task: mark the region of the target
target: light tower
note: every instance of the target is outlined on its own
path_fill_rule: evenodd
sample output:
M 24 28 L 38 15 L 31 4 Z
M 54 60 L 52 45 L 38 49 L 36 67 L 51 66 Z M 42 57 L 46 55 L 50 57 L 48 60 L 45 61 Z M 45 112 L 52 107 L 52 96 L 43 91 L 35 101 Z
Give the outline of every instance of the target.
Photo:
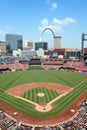
M 87 34 L 84 34 L 83 32 L 82 37 L 82 58 L 84 58 L 84 41 L 87 41 L 87 39 L 85 37 Z

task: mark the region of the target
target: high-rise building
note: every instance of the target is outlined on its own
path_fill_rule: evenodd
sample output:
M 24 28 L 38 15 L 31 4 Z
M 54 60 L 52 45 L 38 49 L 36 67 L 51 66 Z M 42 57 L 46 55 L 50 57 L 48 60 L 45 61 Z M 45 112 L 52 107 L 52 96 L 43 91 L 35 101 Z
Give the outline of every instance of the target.
M 28 40 L 27 39 L 24 43 L 24 47 L 23 50 L 29 50 L 33 49 L 33 42 Z
M 16 49 L 21 49 L 22 51 L 23 47 L 23 44 L 22 35 L 10 34 L 6 34 L 6 43 L 8 47 L 9 51 L 18 50 Z
M 44 50 L 48 50 L 48 43 L 43 41 L 39 42 L 36 42 L 35 45 L 35 50 L 39 50 L 40 49 Z
M 61 36 L 55 36 L 54 39 L 54 49 L 58 49 L 61 48 Z
M 6 43 L 1 41 L 0 42 L 0 55 L 5 54 L 6 54 Z

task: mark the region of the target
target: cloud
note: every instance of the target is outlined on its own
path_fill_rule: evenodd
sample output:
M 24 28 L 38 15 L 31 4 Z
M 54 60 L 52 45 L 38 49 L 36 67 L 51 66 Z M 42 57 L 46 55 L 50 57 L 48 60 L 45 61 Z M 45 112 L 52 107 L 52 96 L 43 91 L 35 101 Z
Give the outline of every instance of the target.
M 51 8 L 52 10 L 57 9 L 58 5 L 56 2 L 53 2 L 52 4 L 51 0 L 46 0 L 46 3 L 51 5 Z
M 53 23 L 55 24 L 62 25 L 69 25 L 71 23 L 76 23 L 76 20 L 72 18 L 68 17 L 62 20 L 60 20 L 56 18 L 53 19 Z
M 52 9 L 57 9 L 58 5 L 57 3 L 52 3 Z
M 43 26 L 47 26 L 48 24 L 48 20 L 49 19 L 45 18 L 41 21 L 41 23 Z
M 48 25 L 47 28 L 51 28 L 54 32 L 60 32 L 62 28 L 60 27 L 62 26 L 52 25 Z
M 47 18 L 43 18 L 45 19 L 41 20 L 40 24 L 39 29 L 41 32 L 46 28 L 50 28 L 54 31 L 57 32 L 61 31 L 61 26 L 59 26 L 55 24 L 56 25 L 52 24 L 49 24 L 48 19 Z
M 42 31 L 43 29 L 44 28 L 48 26 L 48 20 L 49 19 L 46 18 L 42 19 L 40 23 L 39 30 Z
M 46 18 L 42 19 L 40 23 L 39 29 L 41 32 L 46 28 L 50 28 L 55 32 L 61 32 L 62 28 L 65 26 L 67 26 L 72 23 L 76 23 L 76 20 L 74 18 L 68 17 L 66 18 L 65 18 L 62 20 L 56 19 L 58 18 L 53 18 L 52 22 L 51 23 L 50 25 L 49 22 L 50 24 L 49 20 Z

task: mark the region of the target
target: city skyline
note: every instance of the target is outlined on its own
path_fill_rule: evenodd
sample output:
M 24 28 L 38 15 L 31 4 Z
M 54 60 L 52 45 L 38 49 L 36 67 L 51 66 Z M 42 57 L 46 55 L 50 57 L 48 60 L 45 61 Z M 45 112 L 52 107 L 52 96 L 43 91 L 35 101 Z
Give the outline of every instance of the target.
M 62 38 L 61 40 L 62 48 L 76 48 L 81 49 L 81 37 L 82 33 L 86 33 L 87 35 L 87 24 L 86 19 L 87 21 L 86 15 L 87 7 L 86 9 L 87 1 L 87 0 L 43 0 L 19 0 L 13 0 L 15 1 L 9 0 L 10 1 L 4 0 L 0 0 L 0 6 L 1 4 L 0 11 L 0 41 L 5 41 L 5 34 L 13 34 L 22 35 L 23 37 L 23 41 L 28 40 L 30 40 L 34 42 L 34 43 L 39 41 L 43 30 L 46 28 L 51 28 L 54 32 L 56 36 L 61 36 Z M 46 30 L 43 35 L 42 40 L 48 42 L 48 49 L 53 48 L 53 36 L 51 32 Z M 84 45 L 84 47 L 87 47 L 87 40 Z

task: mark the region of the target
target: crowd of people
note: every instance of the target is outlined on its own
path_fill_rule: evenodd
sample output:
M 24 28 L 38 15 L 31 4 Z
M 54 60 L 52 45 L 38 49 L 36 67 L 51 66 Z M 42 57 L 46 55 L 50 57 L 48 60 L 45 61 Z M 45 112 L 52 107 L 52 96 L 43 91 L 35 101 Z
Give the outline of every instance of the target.
M 28 60 L 22 59 L 20 62 L 20 59 L 16 57 L 10 56 L 11 57 L 6 56 L 8 57 L 0 57 L 0 69 L 4 68 L 8 68 L 12 71 L 18 71 L 23 70 L 23 71 L 28 69 L 30 65 L 42 65 L 42 67 L 44 70 L 48 70 L 53 69 L 57 70 L 61 67 L 63 66 L 71 68 L 75 68 L 75 71 L 83 71 L 87 72 L 87 64 L 86 66 L 85 62 L 78 60 L 68 60 L 64 59 L 52 58 L 43 58 L 45 59 L 37 58 L 32 58 L 27 61 Z
M 13 119 L 9 117 L 9 114 L 8 116 L 3 108 L 0 108 L 0 126 L 1 130 L 7 130 L 11 127 L 15 127 L 14 126 L 16 123 L 17 122 Z
M 18 71 L 18 70 L 20 71 L 21 70 L 21 71 L 27 70 L 28 67 L 28 64 L 21 64 L 21 63 L 9 63 L 9 64 L 7 63 L 7 64 L 0 64 L 0 68 L 1 70 L 3 69 L 3 70 L 7 68 L 9 68 L 10 71 L 13 72 L 13 71 Z M 7 69 L 8 70 L 8 69 Z
M 43 62 L 44 65 L 63 65 L 64 63 L 64 61 L 62 60 L 57 59 L 59 58 L 46 58 L 48 59 L 44 59 Z
M 11 56 L 8 56 L 4 57 L 0 57 L 0 72 L 3 73 L 11 71 L 11 72 L 16 71 L 22 71 L 27 70 L 28 66 L 28 64 L 22 64 L 20 63 L 18 58 L 16 57 Z
M 87 99 L 86 97 L 80 105 L 80 108 L 76 113 L 71 119 L 68 119 L 68 121 L 61 123 L 59 123 L 54 125 L 50 124 L 47 126 L 46 127 L 43 123 L 43 126 L 38 126 L 38 125 L 36 126 L 28 124 L 24 124 L 23 122 L 18 121 L 9 115 L 7 114 L 6 110 L 3 109 L 5 108 L 0 108 L 0 126 L 1 130 L 86 130 L 87 128 Z

